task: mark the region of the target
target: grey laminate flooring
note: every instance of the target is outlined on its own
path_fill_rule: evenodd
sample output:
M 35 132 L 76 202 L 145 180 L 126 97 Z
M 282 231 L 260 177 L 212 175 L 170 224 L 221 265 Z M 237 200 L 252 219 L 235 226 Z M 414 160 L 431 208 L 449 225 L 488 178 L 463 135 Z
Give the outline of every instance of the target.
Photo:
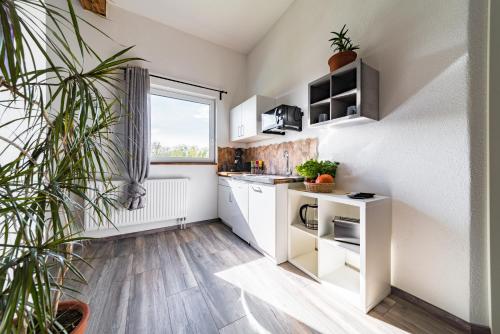
M 93 242 L 85 247 L 83 254 L 92 267 L 80 265 L 88 281 L 87 285 L 72 283 L 81 292 L 69 294 L 90 304 L 91 315 L 87 333 L 253 333 L 458 333 L 459 331 L 434 318 L 425 311 L 394 296 L 388 298 L 367 315 L 325 293 L 320 284 L 310 279 L 288 263 L 276 266 L 233 234 L 228 228 L 218 222 L 194 226 L 184 230 L 177 230 L 117 240 Z

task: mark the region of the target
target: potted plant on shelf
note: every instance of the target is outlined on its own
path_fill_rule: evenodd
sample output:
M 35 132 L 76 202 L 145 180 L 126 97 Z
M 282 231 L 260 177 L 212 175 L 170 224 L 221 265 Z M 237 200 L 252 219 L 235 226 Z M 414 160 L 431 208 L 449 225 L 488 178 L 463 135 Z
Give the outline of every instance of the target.
M 331 45 L 334 49 L 335 54 L 329 58 L 328 63 L 330 67 L 331 72 L 356 60 L 357 54 L 354 50 L 359 49 L 359 45 L 353 45 L 351 38 L 347 36 L 348 30 L 345 23 L 340 32 L 330 32 L 335 36 L 328 40 L 332 43 Z
M 70 298 L 74 288 L 68 285 L 65 276 L 71 272 L 73 280 L 86 281 L 74 260 L 80 260 L 74 246 L 86 239 L 78 236 L 82 230 L 78 216 L 79 210 L 94 211 L 98 225 L 107 220 L 108 211 L 116 202 L 111 181 L 119 149 L 114 140 L 113 128 L 119 119 L 114 107 L 119 100 L 117 76 L 125 64 L 138 58 L 124 58 L 125 49 L 106 59 L 100 58 L 80 34 L 79 19 L 75 13 L 72 0 L 66 0 L 66 8 L 59 8 L 39 0 L 0 0 L 0 14 L 2 26 L 0 30 L 0 93 L 2 97 L 0 134 L 0 333 L 84 333 L 89 313 L 88 306 Z M 82 66 L 90 60 L 97 65 L 89 70 Z M 92 192 L 97 196 L 94 200 L 87 195 Z
M 298 174 L 305 177 L 304 183 L 306 190 L 312 192 L 329 193 L 333 191 L 335 183 L 336 172 L 339 162 L 324 161 L 320 161 L 313 159 L 307 161 L 302 164 L 296 166 L 296 170 Z

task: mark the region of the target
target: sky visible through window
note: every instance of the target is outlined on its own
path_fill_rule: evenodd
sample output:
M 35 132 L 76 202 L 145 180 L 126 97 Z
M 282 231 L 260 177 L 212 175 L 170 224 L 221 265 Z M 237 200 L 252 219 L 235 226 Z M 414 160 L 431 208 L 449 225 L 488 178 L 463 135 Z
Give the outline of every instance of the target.
M 152 158 L 180 158 L 184 157 L 189 158 L 209 158 L 210 132 L 210 105 L 156 95 L 151 95 L 151 142 Z

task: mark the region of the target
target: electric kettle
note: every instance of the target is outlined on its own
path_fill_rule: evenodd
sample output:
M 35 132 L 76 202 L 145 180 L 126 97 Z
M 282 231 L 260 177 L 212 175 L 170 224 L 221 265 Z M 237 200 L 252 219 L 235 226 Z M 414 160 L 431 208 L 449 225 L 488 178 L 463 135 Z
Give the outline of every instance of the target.
M 317 230 L 318 228 L 318 205 L 316 204 L 305 204 L 300 207 L 299 212 L 300 218 L 302 222 L 306 227 L 307 228 L 313 230 Z

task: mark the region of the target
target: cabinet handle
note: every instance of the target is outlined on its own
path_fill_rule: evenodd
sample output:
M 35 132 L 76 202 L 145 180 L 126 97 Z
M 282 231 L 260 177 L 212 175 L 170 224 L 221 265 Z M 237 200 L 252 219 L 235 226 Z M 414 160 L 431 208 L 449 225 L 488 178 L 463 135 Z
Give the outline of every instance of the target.
M 241 126 L 238 126 L 238 137 L 242 136 L 241 135 Z
M 244 136 L 244 125 L 241 126 L 242 130 L 242 136 Z
M 260 187 L 254 188 L 256 187 L 252 186 L 252 190 L 255 192 L 262 193 L 262 189 Z

